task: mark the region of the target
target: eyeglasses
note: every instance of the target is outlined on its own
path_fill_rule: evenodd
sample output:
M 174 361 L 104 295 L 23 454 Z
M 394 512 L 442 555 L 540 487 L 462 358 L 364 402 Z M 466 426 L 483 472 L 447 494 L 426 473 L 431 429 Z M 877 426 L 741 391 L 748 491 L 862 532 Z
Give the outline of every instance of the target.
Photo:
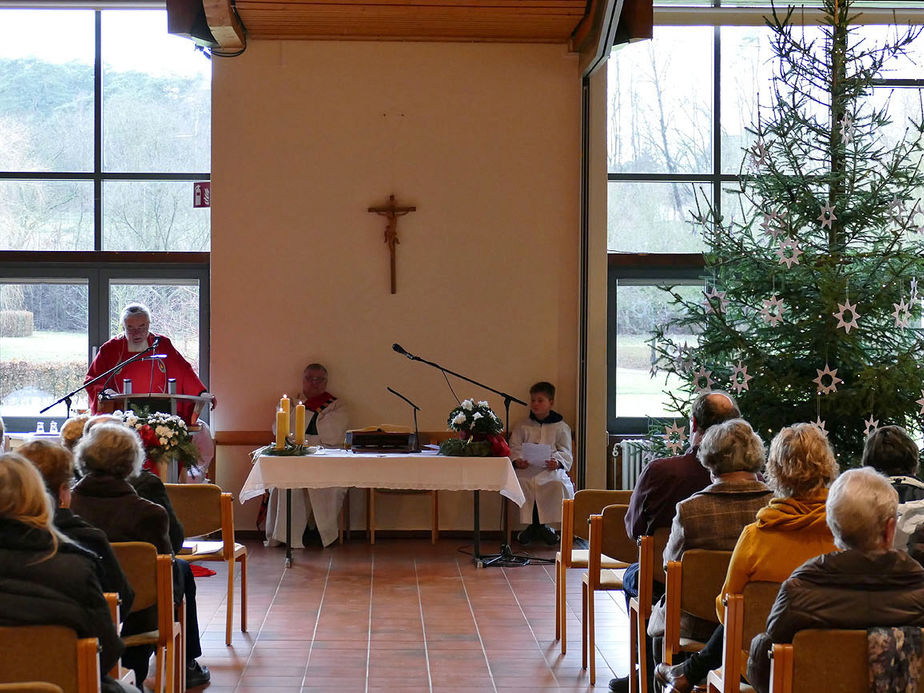
M 310 377 L 306 376 L 305 379 L 306 380 L 310 382 L 319 383 L 325 382 L 327 381 L 327 377 Z

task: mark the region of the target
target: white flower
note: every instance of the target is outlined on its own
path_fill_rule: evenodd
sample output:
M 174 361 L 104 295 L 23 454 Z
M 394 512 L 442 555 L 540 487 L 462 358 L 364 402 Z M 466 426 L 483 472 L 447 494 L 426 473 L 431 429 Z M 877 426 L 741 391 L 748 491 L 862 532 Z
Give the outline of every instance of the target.
M 167 440 L 166 438 L 162 437 L 158 439 L 161 445 L 162 445 L 166 444 Z
M 473 416 L 473 421 L 477 421 L 478 419 L 483 418 L 483 414 L 480 412 L 475 412 Z
M 467 419 L 466 415 L 461 412 L 455 416 L 451 422 L 455 425 L 461 425 L 465 423 Z
M 489 403 L 486 401 L 480 401 L 477 403 L 478 407 L 482 407 L 486 409 L 489 409 L 490 407 Z
M 474 407 L 473 401 L 470 399 L 466 399 L 460 404 L 461 408 L 467 411 L 472 411 Z

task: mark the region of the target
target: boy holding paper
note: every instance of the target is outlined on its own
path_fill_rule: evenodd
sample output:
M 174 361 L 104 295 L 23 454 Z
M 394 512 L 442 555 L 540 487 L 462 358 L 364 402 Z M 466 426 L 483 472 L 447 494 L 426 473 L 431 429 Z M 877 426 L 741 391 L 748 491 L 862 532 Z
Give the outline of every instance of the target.
M 558 536 L 548 523 L 561 521 L 561 499 L 574 497 L 573 485 L 567 473 L 572 464 L 571 437 L 570 428 L 559 413 L 552 410 L 556 389 L 551 383 L 543 381 L 535 384 L 530 388 L 530 416 L 515 426 L 510 437 L 510 455 L 526 500 L 521 509 L 521 522 L 530 523 L 517 537 L 520 544 L 527 545 L 538 539 L 552 546 L 559 542 Z

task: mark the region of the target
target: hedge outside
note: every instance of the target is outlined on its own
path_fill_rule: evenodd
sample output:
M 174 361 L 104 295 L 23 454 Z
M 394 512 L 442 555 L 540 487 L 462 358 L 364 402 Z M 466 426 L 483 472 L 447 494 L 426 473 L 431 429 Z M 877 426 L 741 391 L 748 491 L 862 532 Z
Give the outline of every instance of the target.
M 34 316 L 31 311 L 11 310 L 0 311 L 0 336 L 7 337 L 31 337 L 34 331 Z
M 87 369 L 86 361 L 45 362 L 33 363 L 17 359 L 0 361 L 0 372 L 3 376 L 0 380 L 0 398 L 4 398 L 18 390 L 33 387 L 55 396 L 60 396 L 80 386 L 83 382 Z

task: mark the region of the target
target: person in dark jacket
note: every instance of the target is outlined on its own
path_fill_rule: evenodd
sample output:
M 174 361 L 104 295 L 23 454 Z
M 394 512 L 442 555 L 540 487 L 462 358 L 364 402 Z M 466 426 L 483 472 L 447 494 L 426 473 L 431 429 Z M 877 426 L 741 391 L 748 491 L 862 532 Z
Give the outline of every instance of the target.
M 100 672 L 108 672 L 125 649 L 113 622 L 98 578 L 95 555 L 56 532 L 52 523 L 53 510 L 40 473 L 27 459 L 17 454 L 0 454 L 0 626 L 59 625 L 72 628 L 80 638 L 95 637 L 100 642 Z M 127 690 L 118 682 L 102 674 L 101 679 L 102 690 L 108 693 Z M 36 671 L 36 679 L 41 679 L 41 673 Z
M 145 541 L 154 545 L 160 554 L 173 554 L 173 546 L 170 539 L 168 514 L 164 507 L 140 497 L 128 480 L 139 473 L 144 459 L 144 451 L 139 436 L 132 430 L 120 424 L 102 423 L 91 427 L 76 448 L 76 457 L 85 475 L 73 489 L 71 506 L 74 511 L 105 532 L 110 541 Z M 210 671 L 196 661 L 201 654 L 195 595 L 195 584 L 189 565 L 180 559 L 175 559 L 174 581 L 176 600 L 186 598 L 187 619 L 186 623 L 187 687 L 202 686 L 210 680 Z M 123 662 L 135 670 L 138 684 L 145 679 L 151 648 L 138 647 L 127 650 Z M 144 612 L 127 617 L 123 633 L 143 632 L 151 627 L 151 614 Z
M 888 479 L 868 467 L 846 471 L 832 484 L 826 504 L 827 521 L 837 546 L 844 551 L 822 555 L 805 562 L 783 583 L 768 619 L 766 632 L 758 635 L 752 640 L 748 668 L 749 682 L 760 693 L 769 690 L 769 650 L 773 643 L 790 643 L 798 631 L 808 629 L 864 629 L 877 626 L 924 626 L 924 568 L 904 552 L 892 548 L 896 524 L 898 496 Z
M 97 558 L 100 581 L 104 592 L 117 592 L 120 597 L 122 618 L 130 612 L 134 597 L 134 593 L 123 572 L 104 532 L 84 520 L 70 510 L 71 486 L 74 476 L 73 455 L 67 448 L 48 440 L 38 439 L 21 446 L 17 452 L 28 459 L 40 472 L 44 480 L 46 489 L 55 503 L 54 524 L 57 529 L 73 541 L 92 552 Z

